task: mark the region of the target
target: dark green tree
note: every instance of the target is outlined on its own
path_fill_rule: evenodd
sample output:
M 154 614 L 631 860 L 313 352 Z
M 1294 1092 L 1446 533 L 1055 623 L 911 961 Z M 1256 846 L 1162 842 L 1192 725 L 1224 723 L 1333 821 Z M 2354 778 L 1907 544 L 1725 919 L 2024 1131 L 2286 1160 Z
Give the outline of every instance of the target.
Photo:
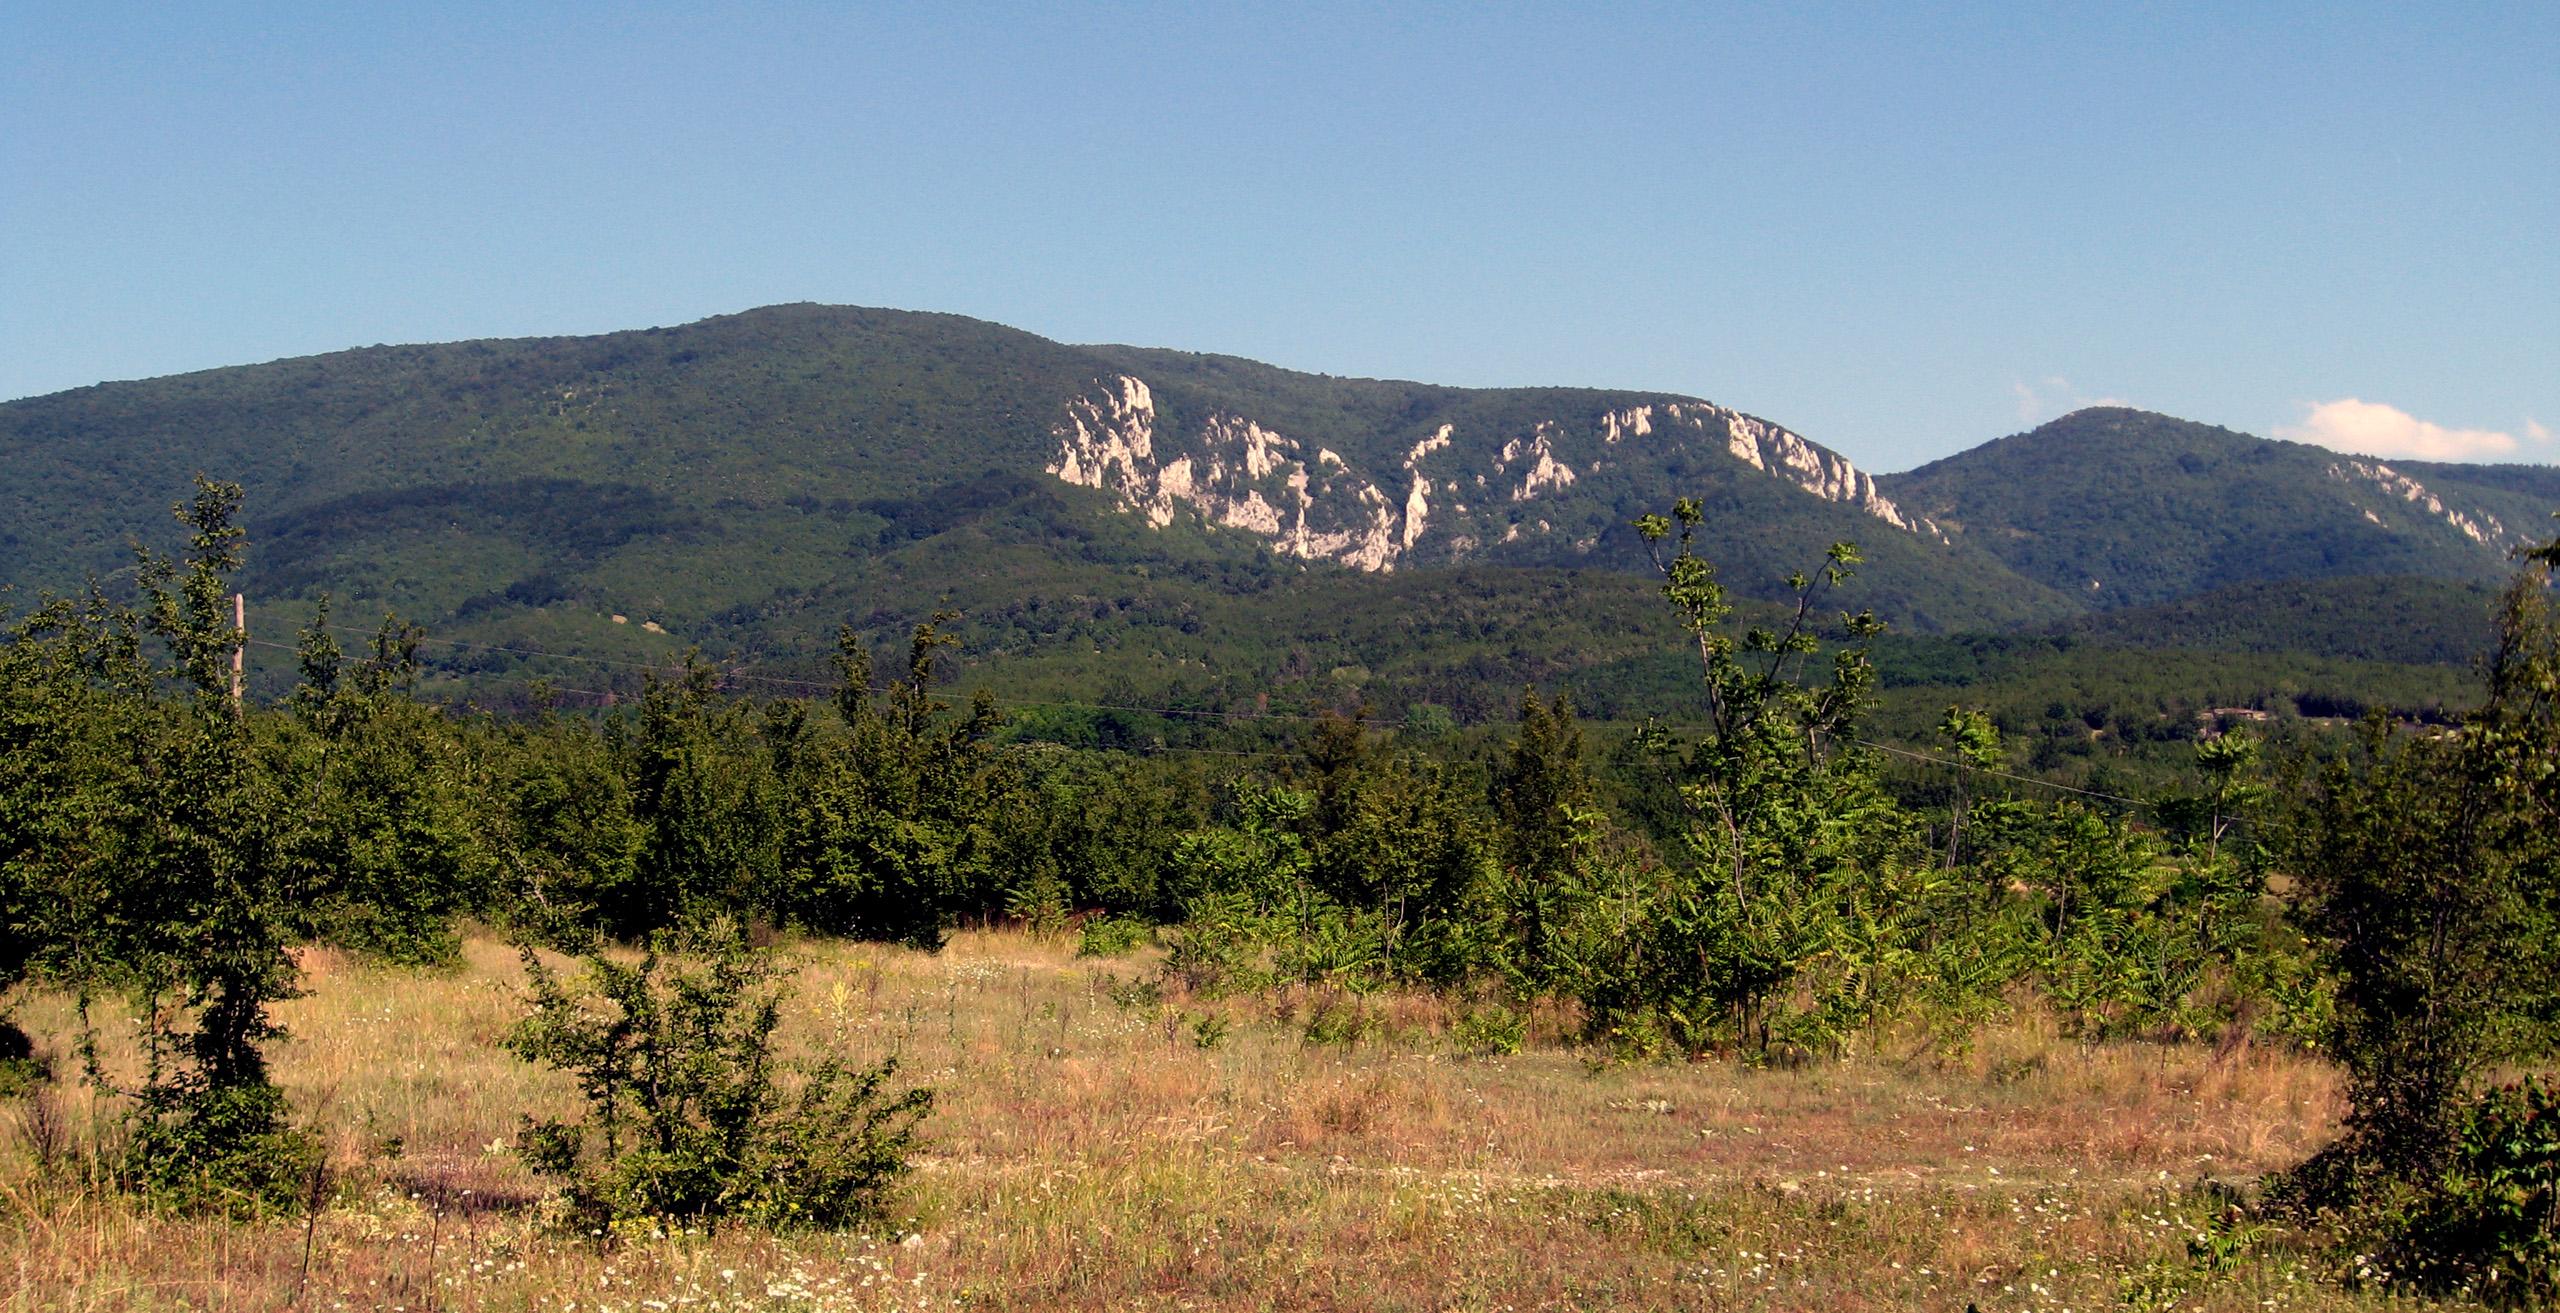
M 744 914 L 769 907 L 777 884 L 784 806 L 753 708 L 721 693 L 719 670 L 689 653 L 683 671 L 673 679 L 650 678 L 644 687 L 636 729 L 628 743 L 626 768 L 631 814 L 640 834 L 632 878 L 603 909 L 606 927 L 616 934 L 637 937 L 695 917 Z
M 2550 1019 L 2560 1014 L 2560 956 L 2552 919 L 2560 903 L 2560 623 L 2553 614 L 2551 583 L 2560 543 L 2533 550 L 2500 602 L 2497 643 L 2486 664 L 2488 700 L 2453 733 L 2410 732 L 2378 719 L 2366 722 L 2360 752 L 2331 764 L 2292 828 L 2293 864 L 2302 876 L 2304 926 L 2329 953 L 2337 981 L 2336 1052 L 2348 1071 L 2351 1105 L 2343 1137 L 2297 1174 L 2296 1183 L 2315 1202 L 2436 1201 L 2462 1173 L 2453 1169 L 2468 1101 L 2490 1063 L 2547 1051 Z
M 416 963 L 450 960 L 459 950 L 456 919 L 488 905 L 487 830 L 480 772 L 451 717 L 414 699 L 420 629 L 395 617 L 386 617 L 365 657 L 349 669 L 329 627 L 326 598 L 298 645 L 302 679 L 286 701 L 291 714 L 270 725 L 262 744 L 285 804 L 278 843 L 301 934 L 373 956 Z
M 1003 816 L 1003 803 L 1023 795 L 991 740 L 1002 719 L 983 690 L 959 720 L 946 719 L 950 706 L 933 695 L 939 652 L 955 641 L 940 628 L 954 617 L 939 614 L 915 629 L 905 675 L 876 697 L 868 651 L 849 627 L 839 635 L 837 709 L 844 724 L 843 746 L 813 763 L 785 849 L 786 909 L 791 918 L 814 928 L 938 948 L 952 917 L 963 909 L 995 910 L 1022 884 L 1016 867 L 1036 838 Z
M 640 853 L 648 831 L 634 813 L 631 786 L 623 771 L 614 734 L 620 723 L 563 715 L 547 707 L 532 719 L 493 727 L 479 753 L 489 761 L 491 801 L 486 818 L 496 911 L 527 935 L 569 950 L 588 946 L 598 932 L 642 922 L 648 902 L 639 891 Z
M 126 1179 L 151 1198 L 184 1209 L 268 1210 L 294 1207 L 315 1144 L 291 1126 L 284 1096 L 271 1079 L 262 1050 L 278 1033 L 268 1008 L 296 992 L 289 891 L 276 840 L 277 797 L 254 755 L 247 710 L 232 696 L 230 662 L 243 637 L 233 622 L 228 577 L 241 566 L 240 487 L 199 478 L 194 499 L 176 510 L 190 537 L 182 561 L 140 551 L 141 632 L 157 640 L 170 661 L 162 679 L 111 676 L 111 684 L 143 686 L 121 746 L 135 764 L 125 778 L 138 791 L 118 807 L 117 857 L 99 884 L 70 891 L 81 915 L 69 929 L 84 982 L 123 984 L 142 997 L 147 1069 L 135 1103 Z M 121 656 L 123 624 L 110 624 L 102 641 Z
M 1949 706 L 1937 727 L 1937 736 L 1955 763 L 1955 795 L 1950 811 L 1944 865 L 1951 870 L 1958 864 L 1961 851 L 1961 837 L 1971 799 L 1974 774 L 1998 768 L 2005 756 L 1998 728 L 1988 715 L 1977 709 Z
M 1507 919 L 1508 959 L 1521 984 L 1532 992 L 1551 986 L 1569 971 L 1576 956 L 1572 929 L 1594 891 L 1589 878 L 1600 821 L 1581 736 L 1568 699 L 1560 694 L 1550 704 L 1532 689 L 1522 692 L 1517 736 L 1493 784 L 1493 808 L 1505 871 L 1503 902 Z

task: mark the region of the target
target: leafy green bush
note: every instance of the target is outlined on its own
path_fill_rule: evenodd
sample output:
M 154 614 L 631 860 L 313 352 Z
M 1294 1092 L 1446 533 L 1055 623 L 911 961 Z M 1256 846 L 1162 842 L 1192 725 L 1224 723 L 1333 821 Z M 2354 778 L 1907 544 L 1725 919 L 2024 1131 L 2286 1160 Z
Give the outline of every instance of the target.
M 634 964 L 594 954 L 585 960 L 597 997 L 576 994 L 528 948 L 524 956 L 534 1010 L 506 1040 L 513 1053 L 575 1074 L 590 1106 L 583 1121 L 526 1119 L 519 1150 L 534 1169 L 561 1182 L 572 1219 L 589 1229 L 640 1219 L 708 1225 L 734 1218 L 777 1229 L 840 1229 L 877 1218 L 908 1165 L 933 1095 L 924 1088 L 890 1092 L 895 1063 L 855 1070 L 832 1058 L 803 1069 L 795 1088 L 785 1082 L 774 1052 L 780 1000 L 771 968 L 733 929 L 719 934 L 700 970 L 669 969 L 660 939 Z
M 489 862 L 480 840 L 464 747 L 447 717 L 413 699 L 422 629 L 387 616 L 363 659 L 349 669 L 330 629 L 325 596 L 299 644 L 302 681 L 287 701 L 293 715 L 270 718 L 265 728 L 265 768 L 277 778 L 286 802 L 275 846 L 296 915 L 296 931 L 371 957 L 413 965 L 449 963 L 459 958 L 458 915 L 484 904 Z
M 2330 763 L 2297 820 L 2291 864 L 2302 876 L 2299 918 L 2337 976 L 2335 1051 L 2348 1070 L 2352 1108 L 2338 1153 L 2358 1166 L 2338 1178 L 2351 1186 L 2385 1177 L 2420 1190 L 2444 1168 L 2455 1142 L 2453 1117 L 2490 1064 L 2549 1050 L 2548 1018 L 2560 1010 L 2560 931 L 2550 910 L 2560 899 L 2560 768 L 2560 619 L 2551 606 L 2551 560 L 2560 558 L 2559 541 L 2528 562 L 2503 599 L 2498 646 L 2487 666 L 2490 697 L 2456 733 L 2410 735 L 2379 719 L 2367 722 L 2358 752 Z
M 2545 1305 L 2560 1294 L 2560 1093 L 2538 1080 L 2529 1079 L 2487 1090 L 2456 1114 L 2454 1153 L 2431 1200 L 2409 1222 L 2400 1245 L 2402 1268 L 2431 1276 L 2430 1285 L 2461 1286 L 2500 1302 Z
M 1356 1044 L 1374 1033 L 1377 1020 L 1357 1000 L 1336 997 L 1324 999 L 1313 1008 L 1303 1026 L 1303 1035 L 1307 1043 L 1328 1046 L 1344 1046 Z
M 1269 964 L 1271 956 L 1268 945 L 1272 932 L 1269 919 L 1239 908 L 1237 898 L 1194 900 L 1192 913 L 1181 925 L 1167 928 L 1162 935 L 1168 951 L 1161 971 L 1165 981 L 1208 998 L 1251 993 L 1272 987 L 1279 979 Z
M 35 1054 L 31 1039 L 26 1032 L 11 1020 L 0 1018 L 0 1099 L 13 1098 L 32 1091 L 50 1077 L 49 1065 Z
M 2379 1256 L 2382 1278 L 2527 1304 L 2549 1300 L 2560 1250 L 2560 1127 L 2554 1126 L 2554 1096 L 2537 1081 L 2480 1091 L 2480 1077 L 2503 1061 L 2548 1059 L 2553 1011 L 2560 1006 L 2560 933 L 2550 910 L 2560 898 L 2560 832 L 2549 823 L 2560 800 L 2560 630 L 2550 594 L 2560 540 L 2534 551 L 2503 597 L 2485 704 L 2454 733 L 2410 735 L 2377 718 L 2366 723 L 2358 753 L 2331 762 L 2299 815 L 2291 858 L 2303 881 L 2299 918 L 2335 978 L 2333 1048 L 2347 1072 L 2351 1105 L 2342 1137 L 2278 1182 L 2276 1205 L 2335 1223 L 2342 1243 Z
M 1143 921 L 1135 918 L 1106 916 L 1087 919 L 1080 928 L 1078 957 L 1118 957 L 1132 952 L 1145 943 L 1151 932 L 1150 927 Z
M 182 1085 L 167 1098 L 150 1100 L 129 1122 L 130 1135 L 124 1147 L 121 1184 L 155 1206 L 182 1213 L 264 1217 L 293 1213 L 308 1202 L 308 1189 L 323 1150 L 315 1137 L 292 1126 L 283 1093 L 269 1083 L 206 1088 Z
M 1526 1043 L 1527 1019 L 1523 1014 L 1497 1004 L 1474 1008 L 1461 1017 L 1455 1028 L 1455 1038 L 1460 1051 L 1472 1056 L 1510 1056 L 1520 1053 Z
M 140 551 L 130 608 L 94 588 L 79 604 L 50 603 L 7 632 L 0 677 L 0 873 L 0 982 L 31 968 L 81 996 L 83 1067 L 93 1088 L 129 1099 L 124 1146 L 101 1153 L 97 1181 L 136 1191 L 161 1208 L 254 1214 L 291 1210 L 315 1148 L 291 1126 L 286 1102 L 269 1077 L 263 1048 L 280 1033 L 269 1006 L 295 993 L 297 968 L 290 954 L 296 906 L 279 853 L 277 780 L 263 767 L 249 710 L 231 694 L 231 663 L 241 644 L 229 579 L 243 564 L 239 486 L 200 478 L 175 517 L 189 530 L 182 558 Z M 145 1064 L 138 1089 L 111 1084 L 98 1061 L 88 1004 L 101 989 L 135 997 Z
M 1664 592 L 1695 641 L 1710 712 L 1703 736 L 1684 745 L 1649 727 L 1649 746 L 1676 775 L 1688 859 L 1584 982 L 1582 992 L 1591 1033 L 1624 1049 L 1699 1052 L 1736 1046 L 1759 1058 L 1778 1044 L 1794 1052 L 1834 1050 L 1878 1003 L 1868 971 L 1810 970 L 1840 946 L 1842 936 L 1888 912 L 1896 872 L 1916 864 L 1911 819 L 1881 791 L 1873 758 L 1857 747 L 1858 718 L 1871 700 L 1875 676 L 1866 647 L 1883 626 L 1866 612 L 1840 618 L 1847 640 L 1825 664 L 1815 605 L 1852 576 L 1861 556 L 1850 543 L 1834 544 L 1818 577 L 1794 576 L 1795 614 L 1782 628 L 1759 626 L 1732 633 L 1733 606 L 1714 566 L 1695 552 L 1702 507 L 1684 498 L 1669 516 L 1645 516 L 1636 524 L 1665 579 Z M 1902 951 L 1889 938 L 1873 946 L 1887 957 Z

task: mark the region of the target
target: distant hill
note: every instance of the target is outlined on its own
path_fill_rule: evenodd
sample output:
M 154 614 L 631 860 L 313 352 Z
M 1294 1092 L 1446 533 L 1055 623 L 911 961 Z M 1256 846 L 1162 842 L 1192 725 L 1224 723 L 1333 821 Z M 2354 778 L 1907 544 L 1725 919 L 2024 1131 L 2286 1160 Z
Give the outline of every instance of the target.
M 1879 486 L 1898 503 L 2037 582 L 2071 593 L 2095 609 L 2146 605 L 2245 582 L 2386 574 L 2483 583 L 2508 573 L 2512 548 L 2550 536 L 2550 511 L 2560 507 L 2560 476 L 2539 467 L 2402 464 L 2268 439 L 2136 410 L 2095 407 L 1904 473 L 1880 477 Z
M 0 583 L 24 598 L 127 567 L 131 536 L 168 541 L 167 509 L 197 470 L 247 485 L 253 629 L 281 641 L 324 593 L 351 624 L 395 608 L 435 633 L 441 677 L 458 688 L 505 690 L 539 674 L 565 687 L 613 688 L 690 646 L 774 680 L 820 679 L 834 628 L 848 622 L 884 644 L 936 608 L 963 611 L 964 659 L 1024 691 L 1125 691 L 1199 707 L 1374 700 L 1492 715 L 1528 680 L 1571 683 L 1627 715 L 1682 679 L 1631 519 L 1692 496 L 1706 508 L 1706 550 L 1742 596 L 1769 599 L 1836 540 L 1858 541 L 1869 562 L 1839 603 L 1874 606 L 1906 634 L 2059 633 L 2108 647 L 2161 643 L 2433 663 L 2467 641 L 2457 613 L 2560 499 L 2560 473 L 2542 468 L 2387 464 L 2126 410 L 2090 410 L 1907 474 L 1875 477 L 1781 425 L 1688 396 L 1574 389 L 1471 389 L 1298 373 L 1236 358 L 1117 346 L 1073 346 L 955 315 L 789 304 L 673 327 L 590 336 L 383 347 L 87 388 L 0 405 Z M 2279 582 L 2374 576 L 2397 583 L 2287 591 Z M 253 655 L 277 679 L 290 661 L 269 648 Z

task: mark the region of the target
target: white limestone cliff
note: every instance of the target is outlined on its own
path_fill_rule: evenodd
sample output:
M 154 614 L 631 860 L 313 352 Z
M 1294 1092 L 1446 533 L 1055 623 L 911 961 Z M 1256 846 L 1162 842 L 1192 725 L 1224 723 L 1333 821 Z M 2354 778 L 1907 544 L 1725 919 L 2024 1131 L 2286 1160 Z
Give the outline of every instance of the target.
M 1825 500 L 1848 505 L 1899 529 L 1945 539 L 1936 523 L 1907 514 L 1878 492 L 1873 477 L 1787 430 L 1727 409 L 1698 402 L 1653 403 L 1610 411 L 1586 427 L 1546 419 L 1488 449 L 1491 435 L 1478 436 L 1475 461 L 1465 460 L 1454 424 L 1442 423 L 1403 452 L 1401 495 L 1394 495 L 1343 454 L 1327 447 L 1313 449 L 1246 416 L 1214 411 L 1182 435 L 1165 430 L 1152 389 L 1141 379 L 1121 374 L 1072 399 L 1052 432 L 1060 445 L 1047 471 L 1067 482 L 1111 492 L 1125 508 L 1161 529 L 1188 511 L 1210 524 L 1256 533 L 1278 554 L 1384 572 L 1433 543 L 1452 558 L 1474 551 L 1487 531 L 1511 543 L 1527 532 L 1552 533 L 1552 519 L 1470 508 L 1454 498 L 1470 480 L 1496 502 L 1519 506 L 1566 496 L 1592 472 L 1642 457 L 1598 454 L 1612 447 L 1709 441 L 1752 468 Z M 1571 539 L 1582 550 L 1597 546 L 1597 533 Z M 1433 498 L 1449 494 L 1444 516 Z
M 1852 506 L 1897 528 L 1946 541 L 1946 536 L 1932 520 L 1906 513 L 1880 492 L 1872 475 L 1859 470 L 1844 457 L 1820 447 L 1786 429 L 1730 409 L 1697 402 L 1673 402 L 1659 407 L 1664 424 L 1722 436 L 1731 455 L 1759 470 L 1785 480 L 1820 498 Z M 1654 405 L 1611 412 L 1601 422 L 1605 441 L 1615 444 L 1623 437 L 1651 435 L 1656 429 Z
M 2483 546 L 2503 547 L 2509 539 L 2509 530 L 2493 515 L 2479 511 L 2476 516 L 2449 507 L 2436 495 L 2415 480 L 2377 461 L 2350 460 L 2329 465 L 2328 473 L 2334 478 L 2352 482 L 2350 476 L 2372 483 L 2390 495 L 2422 509 Z M 2385 523 L 2372 510 L 2363 509 L 2365 518 L 2378 525 Z
M 1195 511 L 1212 523 L 1269 538 L 1274 551 L 1308 560 L 1329 560 L 1366 570 L 1389 570 L 1411 541 L 1399 539 L 1399 523 L 1383 491 L 1353 473 L 1340 454 L 1319 448 L 1311 472 L 1299 442 L 1247 418 L 1219 412 L 1208 417 L 1191 439 L 1172 445 L 1159 433 L 1151 389 L 1136 377 L 1120 376 L 1107 387 L 1068 402 L 1065 420 L 1051 431 L 1061 444 L 1047 471 L 1067 482 L 1113 492 L 1124 507 L 1143 516 L 1152 527 L 1168 527 L 1183 508 Z M 1187 448 L 1169 459 L 1157 459 L 1158 447 Z

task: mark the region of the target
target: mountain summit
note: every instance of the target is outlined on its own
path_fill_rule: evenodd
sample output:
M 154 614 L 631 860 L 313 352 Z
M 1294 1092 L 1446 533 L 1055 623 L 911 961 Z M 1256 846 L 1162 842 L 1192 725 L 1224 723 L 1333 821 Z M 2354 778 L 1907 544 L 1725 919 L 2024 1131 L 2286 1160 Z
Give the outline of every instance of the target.
M 2388 462 L 2298 443 L 2266 439 L 2149 412 L 2113 407 L 2087 409 L 1879 482 L 1885 493 L 1961 542 L 1972 544 L 2028 577 L 2102 608 L 2148 604 L 2247 581 L 2412 574 L 2475 583 L 2504 576 L 2510 551 L 2547 532 L 2548 516 L 2560 500 L 2560 468 Z

